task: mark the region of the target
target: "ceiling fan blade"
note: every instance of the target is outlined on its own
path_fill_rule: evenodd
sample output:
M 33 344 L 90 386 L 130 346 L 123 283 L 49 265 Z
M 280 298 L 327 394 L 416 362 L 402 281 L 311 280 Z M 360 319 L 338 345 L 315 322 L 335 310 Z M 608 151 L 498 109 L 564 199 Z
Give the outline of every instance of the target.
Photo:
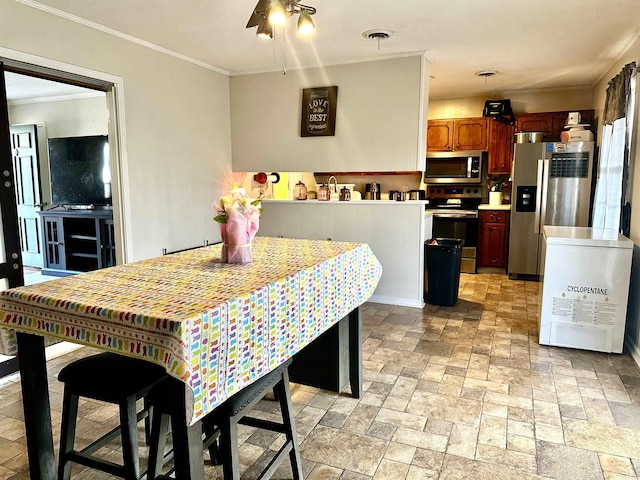
M 258 1 L 246 26 L 246 28 L 256 27 L 264 17 L 264 14 L 268 8 L 271 0 L 258 0 Z

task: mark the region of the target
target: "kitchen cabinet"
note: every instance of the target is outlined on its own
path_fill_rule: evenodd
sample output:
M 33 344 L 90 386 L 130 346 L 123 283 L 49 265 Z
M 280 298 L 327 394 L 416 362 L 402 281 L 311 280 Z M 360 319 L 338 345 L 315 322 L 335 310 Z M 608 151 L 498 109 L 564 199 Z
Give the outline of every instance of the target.
M 566 121 L 570 111 L 553 112 L 529 113 L 516 116 L 516 125 L 515 132 L 527 132 L 536 131 L 543 132 L 543 141 L 560 141 L 561 132 L 565 130 Z M 590 130 L 595 134 L 597 127 L 594 123 L 594 110 L 578 110 L 581 114 L 582 119 L 581 123 L 587 123 L 591 125 Z
M 510 174 L 513 156 L 514 132 L 514 126 L 505 124 L 494 119 L 489 119 L 488 174 Z
M 113 216 L 111 211 L 73 211 L 52 210 L 39 212 L 41 218 L 43 235 L 44 267 L 42 273 L 47 275 L 64 276 L 108 267 L 116 265 L 115 248 L 115 240 Z
M 506 268 L 508 242 L 509 220 L 509 212 L 500 210 L 481 210 L 479 213 L 479 233 L 478 246 L 479 250 L 478 267 L 489 267 Z
M 429 120 L 427 134 L 427 151 L 437 152 L 440 151 L 486 151 L 488 147 L 488 125 L 487 118 L 483 117 L 469 118 L 438 120 Z

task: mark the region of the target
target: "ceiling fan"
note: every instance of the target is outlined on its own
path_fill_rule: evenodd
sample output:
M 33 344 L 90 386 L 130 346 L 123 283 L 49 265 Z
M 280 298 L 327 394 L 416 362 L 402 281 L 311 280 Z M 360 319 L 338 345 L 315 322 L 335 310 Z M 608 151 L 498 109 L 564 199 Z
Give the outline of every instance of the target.
M 303 34 L 309 34 L 316 28 L 310 16 L 316 13 L 316 8 L 309 6 L 300 4 L 298 0 L 258 0 L 246 26 L 246 28 L 258 27 L 256 34 L 262 38 L 273 38 L 273 26 L 285 24 L 286 18 L 295 14 L 299 14 L 298 25 L 298 31 Z

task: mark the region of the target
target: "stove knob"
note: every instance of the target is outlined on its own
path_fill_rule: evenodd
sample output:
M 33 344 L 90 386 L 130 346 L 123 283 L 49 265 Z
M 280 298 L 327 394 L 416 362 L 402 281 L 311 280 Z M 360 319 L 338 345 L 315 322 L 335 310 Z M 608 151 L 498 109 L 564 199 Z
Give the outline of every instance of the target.
M 479 191 L 476 187 L 473 191 L 473 193 L 477 194 Z
M 441 193 L 441 189 L 438 188 L 437 191 L 438 194 Z
M 471 191 L 471 189 L 467 189 L 466 192 L 468 195 Z

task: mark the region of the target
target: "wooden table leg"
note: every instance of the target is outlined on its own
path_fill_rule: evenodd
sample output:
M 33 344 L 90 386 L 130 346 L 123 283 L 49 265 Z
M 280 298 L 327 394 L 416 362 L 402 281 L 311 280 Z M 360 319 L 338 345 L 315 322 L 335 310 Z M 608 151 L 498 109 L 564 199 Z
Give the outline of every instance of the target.
M 353 398 L 359 398 L 362 394 L 362 345 L 361 322 L 361 314 L 360 307 L 357 307 L 348 314 L 349 323 L 349 373 L 351 390 Z
M 43 337 L 29 334 L 17 333 L 18 355 L 20 371 L 28 455 L 31 480 L 56 480 L 55 456 L 54 451 L 45 352 Z
M 204 479 L 204 461 L 202 435 L 202 425 L 200 420 L 191 425 L 187 425 L 186 417 L 186 413 L 179 418 L 172 416 L 172 429 L 174 452 L 175 476 L 176 480 Z M 186 412 L 186 406 L 183 400 L 180 410 Z M 185 399 L 184 394 L 179 397 Z M 182 387 L 186 388 L 185 383 Z

